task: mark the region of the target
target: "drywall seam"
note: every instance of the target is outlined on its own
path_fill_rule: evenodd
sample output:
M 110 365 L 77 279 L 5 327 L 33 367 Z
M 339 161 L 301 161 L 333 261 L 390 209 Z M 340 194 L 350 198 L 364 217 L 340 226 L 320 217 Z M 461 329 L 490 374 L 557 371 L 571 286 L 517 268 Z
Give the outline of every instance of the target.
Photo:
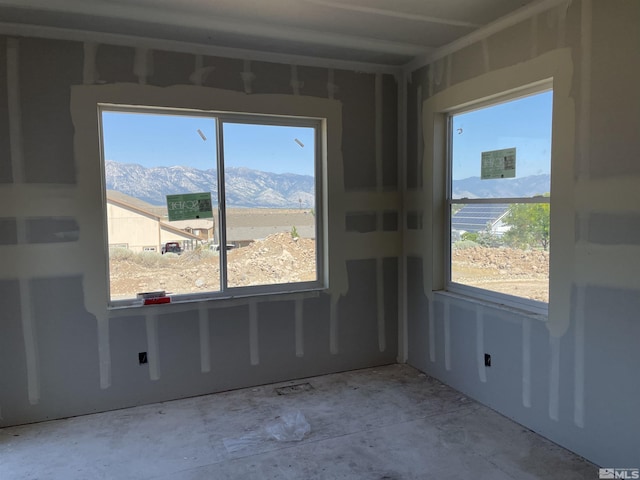
M 20 97 L 19 60 L 19 43 L 17 39 L 9 38 L 6 45 L 7 51 L 7 83 L 10 150 L 13 180 L 15 184 L 22 184 L 24 178 L 22 124 Z M 28 396 L 30 404 L 34 405 L 38 403 L 40 398 L 39 358 L 37 344 L 36 328 L 33 316 L 30 287 L 28 279 L 23 276 L 27 273 L 19 267 L 15 273 L 19 277 L 20 313 L 26 359 Z M 26 241 L 25 222 L 24 218 L 16 218 L 17 242 L 22 249 L 27 248 Z
M 640 289 L 640 277 L 638 273 L 640 269 L 640 245 L 598 245 L 579 242 L 575 246 L 575 278 L 580 280 L 581 284 L 586 284 L 626 289 Z
M 294 96 L 300 95 L 300 90 L 303 86 L 303 82 L 298 79 L 298 71 L 296 65 L 291 65 L 290 69 L 291 71 L 291 76 L 290 85 L 292 88 L 292 92 Z
M 18 183 L 0 184 L 0 217 L 16 217 L 16 206 L 20 205 L 20 214 L 24 217 L 69 216 L 76 216 L 78 207 L 76 201 L 76 186 Z M 18 156 L 22 156 L 21 142 L 16 141 L 10 150 L 15 149 Z M 13 123 L 13 115 L 9 114 L 9 121 Z M 22 265 L 23 271 L 32 265 Z M 34 248 L 40 246 L 32 244 Z
M 564 48 L 566 44 L 566 21 L 567 11 L 569 4 L 558 6 L 556 13 L 558 18 L 557 37 L 557 48 Z
M 31 306 L 31 298 L 29 280 L 22 278 L 19 280 L 20 294 L 20 301 L 23 336 L 26 356 L 27 376 L 28 397 L 31 405 L 37 404 L 40 399 L 39 355 L 37 345 L 37 334 Z
M 19 61 L 19 40 L 12 38 L 8 38 L 6 43 L 7 63 L 7 82 L 10 146 L 11 161 L 13 178 L 14 183 L 18 184 L 23 182 L 24 168 L 23 170 L 22 131 L 22 120 L 20 100 Z
M 199 54 L 195 55 L 194 64 L 194 70 L 189 77 L 189 79 L 194 85 L 198 86 L 202 86 L 204 82 L 213 71 L 215 71 L 215 66 L 210 66 L 204 67 L 204 59 L 203 55 Z
M 241 73 L 241 80 L 242 78 L 244 92 L 247 94 L 252 94 L 252 83 L 255 78 L 255 74 L 251 73 L 251 60 L 243 60 L 243 70 Z
M 343 194 L 344 201 L 348 206 L 350 212 L 364 212 L 399 209 L 401 202 L 401 195 L 396 191 L 386 191 L 382 192 L 372 191 L 356 191 L 352 192 L 347 192 Z
M 538 54 L 538 15 L 531 16 L 531 50 L 530 55 L 533 60 Z
M 338 323 L 339 321 L 337 304 L 338 306 L 339 294 L 332 294 L 330 301 L 330 322 L 329 329 L 330 353 L 334 355 L 339 354 L 338 331 Z
M 407 74 L 403 72 L 398 84 L 398 104 L 397 108 L 398 128 L 397 132 L 398 140 L 398 158 L 397 167 L 399 187 L 402 193 L 399 197 L 398 214 L 398 234 L 400 238 L 398 243 L 401 247 L 398 259 L 398 284 L 397 288 L 398 302 L 398 354 L 397 359 L 398 363 L 406 363 L 408 359 L 408 302 L 407 279 L 407 241 L 405 233 L 406 229 L 406 189 L 407 185 L 406 176 L 406 168 L 407 156 L 406 152 L 407 130 L 406 112 L 407 92 Z
M 448 299 L 445 298 L 442 300 L 443 304 L 443 310 L 444 332 L 444 351 L 445 369 L 450 372 L 451 369 L 451 329 L 450 325 L 451 321 L 450 318 L 450 304 Z
M 592 0 L 582 0 L 581 9 L 580 44 L 581 53 L 580 58 L 580 101 L 579 134 L 579 147 L 580 153 L 577 168 L 577 174 L 579 181 L 589 177 L 590 165 L 590 150 L 589 146 L 590 136 L 591 96 L 591 78 L 592 34 Z
M 523 367 L 522 376 L 522 396 L 523 406 L 527 408 L 531 408 L 531 336 L 532 320 L 528 318 L 522 318 L 522 369 Z
M 379 351 L 383 353 L 386 349 L 385 305 L 384 298 L 384 277 L 383 258 L 376 258 L 376 289 L 377 311 L 377 321 L 378 341 Z
M 97 334 L 99 365 L 100 385 L 101 389 L 108 389 L 111 385 L 111 365 L 110 342 L 109 320 L 105 313 L 96 317 L 97 327 Z
M 574 422 L 579 428 L 584 428 L 585 424 L 585 318 L 586 290 L 585 286 L 579 285 L 576 289 L 576 297 L 574 351 Z
M 196 54 L 194 60 L 194 72 L 190 76 L 190 80 L 194 85 L 198 86 L 202 86 L 203 82 L 203 74 L 204 74 L 203 70 L 204 60 L 202 54 Z
M 304 328 L 303 305 L 304 307 L 303 299 L 299 298 L 294 301 L 295 315 L 295 341 L 296 357 L 304 357 Z
M 550 363 L 549 386 L 549 415 L 552 420 L 559 421 L 559 415 L 560 383 L 560 338 L 551 334 L 550 338 Z
M 153 75 L 153 63 L 152 59 L 153 51 L 146 48 L 136 48 L 135 53 L 133 72 L 138 78 L 139 84 L 144 85 L 147 83 L 148 76 Z
M 433 296 L 429 296 L 428 301 L 428 320 L 429 342 L 429 355 L 431 363 L 435 363 L 436 359 L 436 350 L 435 327 L 435 322 L 434 313 L 435 309 Z
M 488 43 L 487 39 L 483 39 L 481 43 L 483 60 L 484 73 L 486 73 L 490 72 L 490 57 Z
M 328 70 L 328 74 L 327 87 L 328 97 L 330 100 L 334 100 L 336 91 L 337 91 L 337 86 L 334 82 L 334 80 L 335 74 L 334 69 L 330 68 Z
M 145 316 L 145 321 L 147 340 L 147 348 L 148 356 L 147 354 L 150 380 L 155 381 L 160 380 L 160 358 L 158 332 L 158 315 L 152 313 Z
M 403 12 L 395 10 L 378 8 L 362 5 L 348 5 L 343 2 L 330 1 L 326 0 L 301 0 L 305 2 L 330 8 L 336 10 L 343 10 L 365 14 L 366 15 L 377 16 L 428 23 L 461 27 L 469 27 L 474 29 L 480 27 L 480 24 L 448 18 L 438 17 L 409 12 Z
M 198 309 L 199 319 L 199 334 L 200 346 L 201 368 L 201 373 L 207 373 L 211 371 L 210 331 L 209 312 L 205 304 L 200 304 Z
M 334 68 L 349 71 L 372 73 L 382 72 L 396 75 L 402 68 L 395 66 L 358 61 L 280 53 L 210 45 L 171 40 L 160 38 L 146 38 L 137 36 L 71 29 L 39 25 L 20 24 L 0 22 L 0 34 L 28 37 L 75 41 L 79 42 L 92 41 L 97 43 L 130 47 L 145 47 L 150 49 L 239 59 L 244 58 L 256 61 L 270 62 L 289 65 L 293 63 L 310 67 L 327 68 Z
M 85 42 L 83 46 L 84 55 L 83 62 L 83 84 L 88 85 L 96 84 L 98 77 L 96 66 L 96 55 L 98 44 L 94 42 Z
M 637 188 L 640 183 L 640 176 L 636 175 L 629 175 L 596 179 L 588 179 L 587 168 L 579 175 L 583 176 L 577 180 L 575 188 L 575 194 L 576 210 L 579 212 L 607 212 L 619 214 L 628 213 L 636 213 L 640 202 L 640 189 Z
M 251 301 L 249 304 L 249 337 L 250 359 L 251 366 L 255 366 L 259 365 L 259 337 L 258 314 L 258 306 L 256 301 Z
M 375 91 L 374 95 L 375 109 L 375 156 L 377 192 L 382 192 L 383 188 L 383 116 L 383 93 L 382 74 L 375 74 Z
M 484 343 L 484 308 L 480 306 L 476 308 L 476 355 L 478 368 L 479 380 L 483 383 L 487 382 L 486 368 L 484 362 L 484 354 L 485 350 Z

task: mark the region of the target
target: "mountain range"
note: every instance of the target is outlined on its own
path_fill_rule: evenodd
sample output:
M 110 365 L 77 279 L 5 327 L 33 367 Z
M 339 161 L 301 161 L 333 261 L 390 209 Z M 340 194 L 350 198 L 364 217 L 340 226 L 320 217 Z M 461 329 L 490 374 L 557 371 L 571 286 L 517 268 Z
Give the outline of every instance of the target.
M 124 193 L 153 205 L 166 205 L 166 195 L 186 193 L 211 192 L 214 203 L 217 197 L 217 171 L 213 169 L 205 170 L 181 166 L 147 168 L 137 164 L 126 164 L 107 160 L 105 164 L 105 172 L 106 188 Z M 226 203 L 228 207 L 277 208 L 314 208 L 315 191 L 314 178 L 310 176 L 287 173 L 282 174 L 259 171 L 241 167 L 226 167 L 225 172 L 225 183 Z
M 166 195 L 173 194 L 203 192 L 211 192 L 214 203 L 217 196 L 217 171 L 213 169 L 205 170 L 181 166 L 147 168 L 137 164 L 124 164 L 113 161 L 105 161 L 106 184 L 107 190 L 115 190 L 158 206 L 166 205 Z M 314 177 L 289 173 L 276 173 L 260 171 L 241 167 L 226 167 L 225 172 L 226 205 L 230 207 L 273 208 L 313 208 L 315 196 Z M 454 198 L 521 197 L 529 197 L 546 193 L 550 191 L 550 175 L 543 174 L 511 179 L 501 179 L 481 180 L 478 176 L 454 181 L 452 186 Z
M 484 198 L 499 197 L 504 198 L 531 197 L 537 195 L 541 195 L 550 192 L 550 174 L 541 174 L 509 179 L 489 179 L 483 180 L 479 177 L 471 177 L 459 180 L 452 181 L 452 188 L 453 198 Z

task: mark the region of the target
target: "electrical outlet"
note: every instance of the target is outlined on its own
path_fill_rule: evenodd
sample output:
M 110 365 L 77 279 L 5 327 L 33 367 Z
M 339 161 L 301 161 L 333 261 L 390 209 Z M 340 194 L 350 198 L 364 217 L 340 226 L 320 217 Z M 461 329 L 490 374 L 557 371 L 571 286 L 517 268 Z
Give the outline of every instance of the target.
M 490 367 L 491 365 L 491 355 L 485 353 L 484 356 L 484 364 L 486 367 Z
M 147 352 L 139 352 L 138 354 L 139 364 L 147 364 L 148 362 L 147 356 Z

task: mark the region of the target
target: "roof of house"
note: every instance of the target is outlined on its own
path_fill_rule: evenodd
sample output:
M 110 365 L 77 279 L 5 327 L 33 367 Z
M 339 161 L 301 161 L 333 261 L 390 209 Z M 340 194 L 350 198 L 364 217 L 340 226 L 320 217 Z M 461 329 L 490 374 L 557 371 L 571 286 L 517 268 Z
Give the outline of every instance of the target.
M 492 227 L 509 211 L 509 204 L 468 204 L 453 215 L 451 222 L 452 229 L 469 232 L 477 232 L 485 230 Z
M 107 193 L 107 202 L 121 207 L 142 215 L 152 218 L 160 223 L 162 229 L 175 233 L 190 239 L 199 240 L 201 238 L 175 226 L 165 222 L 162 217 L 144 208 L 145 205 L 150 205 L 143 201 L 124 194 L 118 195 L 113 195 L 114 191 L 108 190 Z M 124 198 L 136 200 L 136 202 L 129 203 Z

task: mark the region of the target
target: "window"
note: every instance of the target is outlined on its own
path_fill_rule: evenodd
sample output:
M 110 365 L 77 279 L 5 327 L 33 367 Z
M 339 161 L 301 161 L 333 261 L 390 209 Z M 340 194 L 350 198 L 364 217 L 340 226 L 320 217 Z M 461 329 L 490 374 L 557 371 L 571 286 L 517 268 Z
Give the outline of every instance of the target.
M 242 114 L 101 105 L 100 111 L 107 233 L 109 248 L 109 299 L 113 306 L 134 304 L 138 294 L 163 290 L 177 300 L 281 292 L 322 287 L 321 200 L 322 119 L 312 118 Z
M 450 114 L 448 123 L 449 139 L 449 156 L 447 206 L 449 247 L 448 289 L 518 307 L 544 312 L 548 303 L 549 291 L 549 262 L 550 226 L 552 90 L 546 90 L 518 98 L 508 98 Z

